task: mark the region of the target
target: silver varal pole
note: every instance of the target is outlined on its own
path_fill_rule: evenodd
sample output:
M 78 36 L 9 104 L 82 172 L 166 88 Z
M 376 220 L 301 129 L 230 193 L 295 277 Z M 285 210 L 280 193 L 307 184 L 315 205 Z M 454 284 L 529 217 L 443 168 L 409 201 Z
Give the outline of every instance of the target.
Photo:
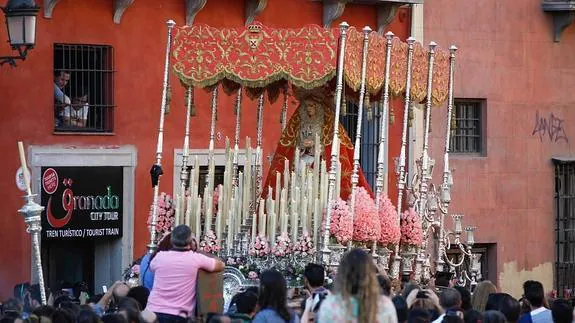
M 400 153 L 398 169 L 398 189 L 397 212 L 400 220 L 402 212 L 402 202 L 406 181 L 406 154 L 407 136 L 409 112 L 411 104 L 410 94 L 411 88 L 412 65 L 413 61 L 413 51 L 415 39 L 412 36 L 407 39 L 408 46 L 407 71 L 404 109 L 402 135 L 402 143 Z M 401 259 L 399 254 L 400 248 L 399 243 L 395 248 L 395 254 L 391 270 L 391 277 L 394 279 L 399 278 Z
M 427 202 L 428 182 L 431 181 L 431 173 L 430 164 L 434 162 L 429 157 L 429 137 L 432 102 L 433 72 L 436 43 L 432 41 L 429 45 L 428 67 L 427 90 L 426 96 L 425 117 L 424 135 L 423 148 L 421 158 L 421 174 L 419 192 L 419 200 L 418 211 L 421 219 L 423 232 L 423 242 L 417 253 L 418 253 L 416 263 L 415 278 L 417 282 L 420 278 L 423 264 L 427 250 L 427 245 L 428 231 L 430 223 L 427 212 Z
M 162 95 L 161 107 L 156 154 L 156 162 L 151 171 L 152 183 L 154 190 L 153 195 L 152 218 L 149 228 L 150 232 L 150 241 L 148 248 L 149 253 L 153 253 L 157 247 L 156 240 L 156 227 L 158 215 L 159 178 L 162 174 L 161 164 L 163 147 L 163 141 L 164 121 L 167 103 L 169 69 L 169 65 L 172 39 L 172 31 L 176 24 L 173 20 L 167 21 L 168 31 L 168 40 L 166 48 Z
M 364 102 L 366 91 L 366 82 L 367 64 L 369 40 L 369 35 L 372 30 L 367 26 L 363 28 L 364 37 L 363 41 L 361 73 L 359 99 L 358 110 L 354 148 L 354 158 L 353 171 L 351 180 L 352 186 L 352 191 L 350 201 L 350 209 L 352 216 L 352 224 L 355 217 L 355 207 L 357 187 L 359 179 L 360 153 L 361 147 L 361 135 L 363 119 Z M 352 245 L 351 239 L 348 244 L 348 248 L 351 249 Z
M 256 193 L 254 197 L 257 200 L 260 196 L 262 192 L 263 179 L 262 175 L 263 169 L 262 160 L 263 162 L 262 140 L 263 132 L 263 117 L 264 97 L 264 93 L 262 93 L 259 98 L 258 102 L 257 113 L 257 126 L 256 155 L 255 168 L 256 172 L 255 177 L 256 183 L 255 187 Z
M 451 134 L 451 124 L 453 109 L 453 95 L 454 77 L 455 55 L 458 47 L 452 45 L 450 48 L 450 57 L 449 78 L 448 97 L 447 120 L 446 134 L 445 138 L 444 159 L 443 179 L 441 187 L 441 205 L 440 212 L 439 249 L 437 253 L 436 270 L 440 272 L 444 270 L 445 261 L 443 259 L 444 253 L 445 255 L 444 228 L 445 217 L 448 213 L 448 210 L 451 199 L 450 192 L 453 181 L 451 171 L 449 167 L 449 158 Z
M 189 178 L 190 172 L 188 167 L 189 149 L 190 125 L 190 121 L 192 105 L 193 95 L 193 89 L 191 86 L 187 86 L 186 91 L 186 116 L 185 131 L 183 148 L 182 157 L 182 165 L 180 177 L 180 205 L 182 206 L 180 209 L 180 215 L 183 215 L 181 223 L 176 224 L 187 223 L 188 219 L 185 219 L 185 215 L 191 214 L 188 210 L 192 207 L 187 201 L 186 196 L 186 188 L 189 183 Z
M 238 184 L 238 162 L 240 137 L 241 117 L 241 110 L 242 92 L 242 88 L 240 87 L 237 94 L 235 110 L 236 115 L 235 134 L 234 142 L 233 163 L 233 181 L 232 188 L 234 192 Z
M 327 205 L 321 207 L 327 207 L 326 214 L 326 223 L 324 232 L 322 254 L 322 260 L 324 264 L 329 264 L 331 251 L 328 246 L 329 244 L 331 213 L 331 203 L 334 198 L 334 193 L 336 184 L 339 143 L 339 117 L 340 113 L 343 87 L 343 73 L 345 49 L 347 33 L 349 26 L 346 22 L 341 22 L 340 27 L 341 32 L 340 39 L 337 72 L 337 77 L 334 120 L 334 131 L 332 144 L 331 161 L 328 185 L 328 198 Z
M 386 178 L 385 171 L 385 166 L 387 162 L 385 159 L 385 151 L 387 143 L 387 138 L 386 127 L 388 126 L 389 104 L 389 86 L 390 78 L 391 56 L 392 40 L 394 36 L 393 32 L 388 32 L 385 34 L 386 40 L 386 54 L 385 67 L 384 82 L 381 101 L 382 110 L 379 131 L 379 141 L 377 167 L 376 188 L 376 198 L 375 202 L 376 206 L 377 214 L 379 214 L 380 205 L 384 192 L 384 182 Z M 386 253 L 382 253 L 379 260 L 386 270 L 388 269 L 389 253 L 390 251 L 385 246 Z

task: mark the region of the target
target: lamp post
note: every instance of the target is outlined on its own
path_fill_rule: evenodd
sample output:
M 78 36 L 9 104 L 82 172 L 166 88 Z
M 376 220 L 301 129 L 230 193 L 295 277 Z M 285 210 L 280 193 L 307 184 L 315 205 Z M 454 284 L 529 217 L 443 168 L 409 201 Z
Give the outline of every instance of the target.
M 7 63 L 13 67 L 16 67 L 16 60 L 25 60 L 29 49 L 33 48 L 35 44 L 36 32 L 36 20 L 39 9 L 34 0 L 8 0 L 5 6 L 1 8 L 6 18 L 6 24 L 9 40 L 12 50 L 17 50 L 19 55 L 11 56 L 0 56 L 0 65 Z

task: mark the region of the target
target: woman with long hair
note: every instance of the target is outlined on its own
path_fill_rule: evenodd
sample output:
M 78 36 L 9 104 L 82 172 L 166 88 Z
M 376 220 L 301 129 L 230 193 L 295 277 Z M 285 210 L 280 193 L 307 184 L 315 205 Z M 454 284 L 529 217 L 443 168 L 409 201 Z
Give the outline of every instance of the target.
M 374 322 L 397 323 L 397 316 L 392 302 L 387 296 L 381 295 L 381 291 L 377 279 L 377 269 L 371 256 L 361 249 L 353 249 L 345 254 L 339 265 L 335 286 L 335 292 L 331 295 L 327 296 L 320 308 L 318 315 L 318 322 L 322 323 L 327 322 L 332 322 L 369 323 Z
M 260 284 L 258 300 L 258 305 L 260 310 L 255 316 L 252 322 L 255 323 L 299 323 L 299 317 L 294 313 L 290 313 L 287 307 L 287 290 L 286 281 L 283 275 L 278 271 L 274 269 L 263 271 L 260 277 Z
M 496 286 L 490 281 L 481 281 L 477 286 L 472 296 L 472 300 L 471 301 L 473 309 L 474 309 L 482 313 L 486 311 L 486 306 L 489 295 L 497 292 Z

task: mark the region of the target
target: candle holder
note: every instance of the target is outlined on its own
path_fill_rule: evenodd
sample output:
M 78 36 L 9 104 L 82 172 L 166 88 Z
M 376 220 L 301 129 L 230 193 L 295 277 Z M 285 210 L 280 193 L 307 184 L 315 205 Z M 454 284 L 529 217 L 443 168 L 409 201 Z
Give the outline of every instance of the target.
M 378 250 L 378 255 L 377 262 L 380 267 L 387 272 L 389 271 L 389 264 L 390 260 L 391 250 L 386 247 L 379 247 Z

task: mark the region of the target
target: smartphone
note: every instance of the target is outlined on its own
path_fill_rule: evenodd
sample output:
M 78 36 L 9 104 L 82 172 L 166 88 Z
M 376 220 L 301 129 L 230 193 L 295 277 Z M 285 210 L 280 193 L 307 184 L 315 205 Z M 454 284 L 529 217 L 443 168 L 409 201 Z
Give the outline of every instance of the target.
M 107 290 L 108 292 L 107 286 L 103 285 L 102 287 L 103 293 L 107 293 Z

